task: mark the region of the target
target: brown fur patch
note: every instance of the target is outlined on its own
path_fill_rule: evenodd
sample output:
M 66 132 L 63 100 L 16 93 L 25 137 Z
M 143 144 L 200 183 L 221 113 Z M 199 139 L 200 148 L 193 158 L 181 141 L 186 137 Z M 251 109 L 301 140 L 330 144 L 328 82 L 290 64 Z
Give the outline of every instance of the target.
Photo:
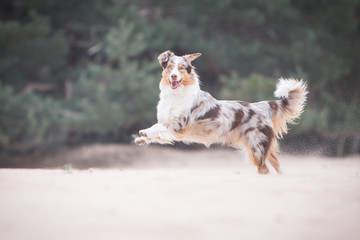
M 199 120 L 203 120 L 211 118 L 209 119 L 213 120 L 216 119 L 219 115 L 221 107 L 218 105 L 216 105 L 216 107 L 211 109 L 202 116 L 196 119 Z
M 281 100 L 281 104 L 283 108 L 286 108 L 287 105 L 288 107 L 289 103 L 289 102 L 287 98 L 285 98 Z
M 276 114 L 277 111 L 279 107 L 277 101 L 273 100 L 272 101 L 268 101 L 268 103 L 274 114 Z
M 244 122 L 244 123 L 248 123 L 255 114 L 255 111 L 251 110 L 253 109 L 250 109 L 248 115 L 248 116 Z
M 266 156 L 271 143 L 274 137 L 274 133 L 271 127 L 269 126 L 265 126 L 261 128 L 260 131 L 261 132 L 266 136 L 266 140 L 265 140 L 259 143 L 263 147 L 264 151 L 264 156 Z
M 192 68 L 190 64 L 184 64 L 186 65 L 182 64 L 179 64 L 178 69 L 180 72 L 186 71 L 189 75 L 191 72 Z
M 272 139 L 274 137 L 274 133 L 271 127 L 266 125 L 267 126 L 265 126 L 260 129 L 260 133 L 261 131 L 268 139 Z
M 241 123 L 244 117 L 244 113 L 241 109 L 239 110 L 235 113 L 234 121 L 232 123 L 231 129 L 229 130 L 232 130 L 239 126 Z
M 287 98 L 285 98 L 281 100 L 281 107 L 284 112 L 287 112 L 291 114 L 292 115 L 295 113 L 293 112 L 289 102 L 289 99 Z
M 190 74 L 192 69 L 192 67 L 190 65 L 186 67 L 186 71 Z
M 164 70 L 167 66 L 168 62 L 168 61 L 164 62 L 162 62 L 161 65 Z
M 255 130 L 255 128 L 251 127 L 249 128 L 244 131 L 244 135 L 245 135 L 250 132 Z

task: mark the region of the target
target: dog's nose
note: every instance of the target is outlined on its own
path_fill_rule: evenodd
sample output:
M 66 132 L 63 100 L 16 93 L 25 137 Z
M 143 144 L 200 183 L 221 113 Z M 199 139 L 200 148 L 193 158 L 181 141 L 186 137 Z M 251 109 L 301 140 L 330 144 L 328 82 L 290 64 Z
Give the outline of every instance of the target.
M 171 78 L 174 82 L 175 81 L 177 80 L 177 75 L 173 74 L 172 73 Z

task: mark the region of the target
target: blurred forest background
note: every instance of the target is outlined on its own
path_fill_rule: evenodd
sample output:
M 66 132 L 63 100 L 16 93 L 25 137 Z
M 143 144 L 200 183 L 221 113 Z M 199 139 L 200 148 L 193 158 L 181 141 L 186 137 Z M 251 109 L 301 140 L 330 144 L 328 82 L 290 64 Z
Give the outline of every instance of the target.
M 161 72 L 157 59 L 158 54 L 169 49 L 178 55 L 196 52 L 204 54 L 195 63 L 204 88 L 216 97 L 222 99 L 238 99 L 249 101 L 272 99 L 277 77 L 296 77 L 308 82 L 310 92 L 308 104 L 299 124 L 294 127 L 280 144 L 303 151 L 309 151 L 321 148 L 326 154 L 338 156 L 360 152 L 360 0 L 304 0 L 300 1 L 290 0 L 205 0 L 201 1 L 183 0 L 132 0 L 86 0 L 1 0 L 0 5 L 0 147 L 1 157 L 30 153 L 36 151 L 50 151 L 70 146 L 93 143 L 122 142 L 131 143 L 131 135 L 155 122 Z

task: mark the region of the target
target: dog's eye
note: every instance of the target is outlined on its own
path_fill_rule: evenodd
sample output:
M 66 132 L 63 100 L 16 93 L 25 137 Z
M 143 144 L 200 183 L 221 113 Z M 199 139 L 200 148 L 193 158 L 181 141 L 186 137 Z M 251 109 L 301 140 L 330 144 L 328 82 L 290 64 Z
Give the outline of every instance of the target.
M 179 66 L 179 70 L 181 71 L 185 70 L 184 66 Z

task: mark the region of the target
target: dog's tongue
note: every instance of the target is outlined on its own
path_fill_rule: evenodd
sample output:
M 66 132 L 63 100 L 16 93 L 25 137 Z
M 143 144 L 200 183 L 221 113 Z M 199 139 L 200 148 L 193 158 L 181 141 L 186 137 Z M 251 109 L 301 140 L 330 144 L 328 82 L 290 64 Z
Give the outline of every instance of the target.
M 171 81 L 171 88 L 173 89 L 177 89 L 175 88 L 180 87 L 180 82 L 178 81 Z

